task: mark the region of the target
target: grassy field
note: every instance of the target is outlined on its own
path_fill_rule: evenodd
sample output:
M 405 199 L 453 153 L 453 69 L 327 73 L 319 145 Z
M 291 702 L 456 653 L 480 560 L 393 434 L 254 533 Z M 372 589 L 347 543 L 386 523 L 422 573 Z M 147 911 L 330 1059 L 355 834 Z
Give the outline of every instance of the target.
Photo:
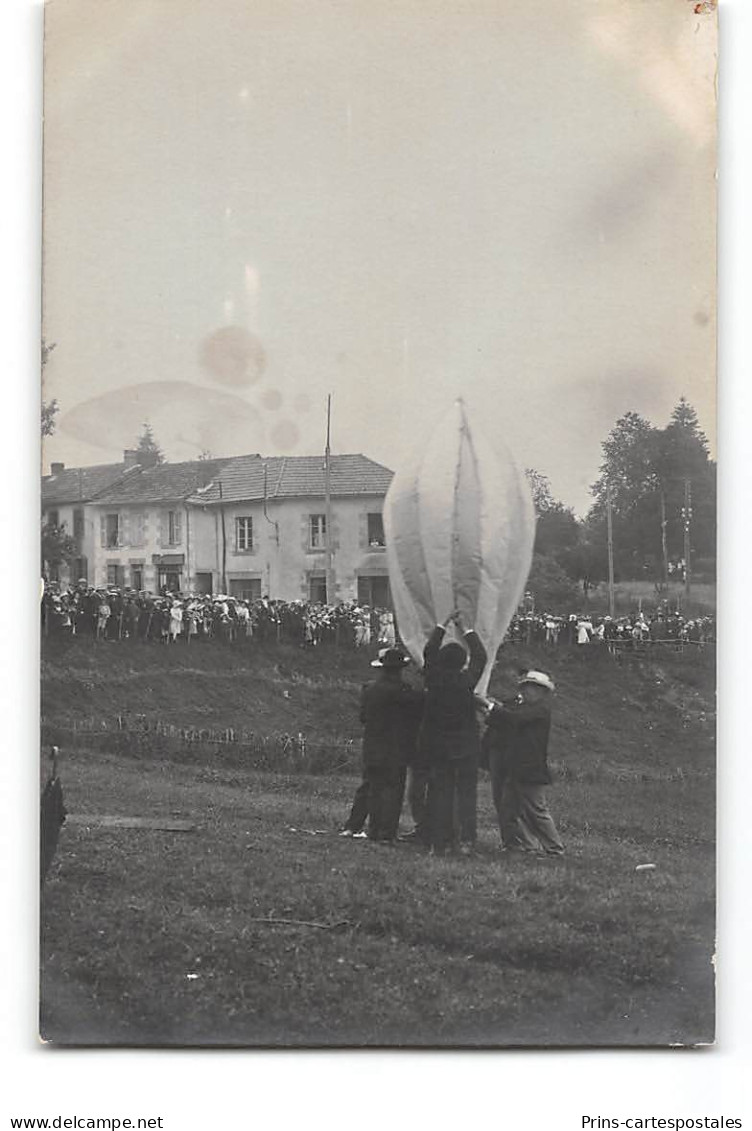
M 277 1045 L 415 1045 L 663 1044 L 708 1042 L 713 1035 L 714 838 L 713 655 L 664 655 L 638 664 L 594 654 L 512 652 L 502 657 L 496 683 L 506 686 L 518 665 L 533 662 L 552 671 L 559 687 L 552 745 L 556 775 L 551 802 L 569 851 L 563 859 L 507 859 L 499 853 L 487 781 L 480 786 L 480 852 L 475 859 L 434 859 L 407 844 L 392 848 L 337 838 L 357 781 L 356 708 L 359 684 L 369 673 L 366 657 L 288 649 L 246 655 L 215 649 L 48 645 L 42 662 L 45 735 L 63 743 L 65 797 L 71 816 L 45 889 L 42 913 L 42 1034 L 61 1043 Z M 307 744 L 273 773 L 254 745 L 162 741 L 152 750 L 108 731 L 70 739 L 73 721 L 112 725 L 123 712 L 182 726 L 231 726 L 260 735 L 303 734 Z M 195 826 L 187 832 L 102 827 L 97 816 L 183 818 Z

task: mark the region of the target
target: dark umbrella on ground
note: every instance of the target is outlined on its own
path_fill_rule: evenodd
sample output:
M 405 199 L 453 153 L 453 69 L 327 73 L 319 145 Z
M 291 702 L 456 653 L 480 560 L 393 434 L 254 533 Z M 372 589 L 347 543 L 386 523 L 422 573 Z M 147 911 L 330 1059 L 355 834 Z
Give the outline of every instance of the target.
M 66 819 L 66 811 L 64 803 L 62 786 L 58 773 L 59 748 L 53 745 L 50 750 L 51 768 L 41 795 L 41 817 L 40 834 L 41 838 L 40 855 L 40 882 L 44 882 L 56 851 L 60 830 Z

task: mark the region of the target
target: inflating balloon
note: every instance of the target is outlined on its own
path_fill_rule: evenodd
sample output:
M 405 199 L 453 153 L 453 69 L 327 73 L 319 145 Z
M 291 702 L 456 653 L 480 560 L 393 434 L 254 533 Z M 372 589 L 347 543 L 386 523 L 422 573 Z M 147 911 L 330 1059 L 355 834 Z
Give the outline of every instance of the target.
M 459 610 L 467 626 L 476 629 L 490 657 L 477 690 L 486 693 L 495 655 L 523 593 L 531 564 L 535 531 L 535 513 L 526 476 L 503 447 L 492 447 L 469 421 L 465 405 L 459 400 L 423 449 L 396 472 L 384 503 L 384 521 L 390 582 L 399 631 L 405 646 L 416 661 L 421 662 L 423 647 L 436 624 L 444 621 L 454 608 Z

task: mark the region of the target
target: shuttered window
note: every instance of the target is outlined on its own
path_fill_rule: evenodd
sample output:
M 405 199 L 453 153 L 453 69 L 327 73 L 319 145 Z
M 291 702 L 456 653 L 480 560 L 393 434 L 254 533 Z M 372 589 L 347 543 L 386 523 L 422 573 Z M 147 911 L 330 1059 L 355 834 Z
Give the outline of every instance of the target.
M 246 552 L 253 550 L 253 520 L 251 516 L 238 516 L 235 520 L 235 548 L 237 552 Z
M 313 549 L 323 549 L 326 545 L 326 515 L 322 514 L 311 514 L 309 517 L 309 546 Z
M 180 511 L 169 511 L 167 515 L 167 523 L 168 545 L 173 546 L 181 545 L 182 540 L 182 515 Z

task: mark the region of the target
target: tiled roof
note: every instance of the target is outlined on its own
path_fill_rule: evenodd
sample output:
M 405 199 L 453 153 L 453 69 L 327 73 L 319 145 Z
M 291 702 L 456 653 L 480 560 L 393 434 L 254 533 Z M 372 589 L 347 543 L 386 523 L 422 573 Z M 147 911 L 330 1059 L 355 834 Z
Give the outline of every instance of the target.
M 221 499 L 226 502 L 264 499 L 264 468 L 266 467 L 266 495 L 269 500 L 299 497 L 324 497 L 325 491 L 323 455 L 310 456 L 264 457 L 254 455 L 237 457 L 226 460 L 218 477 L 207 488 L 196 493 L 189 501 L 204 505 L 220 502 L 220 481 L 222 486 Z M 393 477 L 392 471 L 360 454 L 331 455 L 331 497 L 345 497 L 386 494 Z
M 42 505 L 46 507 L 52 505 L 93 500 L 102 492 L 108 489 L 125 475 L 132 473 L 123 462 L 77 468 L 66 468 L 54 475 L 50 475 L 42 477 Z
M 97 497 L 96 502 L 103 504 L 118 504 L 175 501 L 185 499 L 195 493 L 205 479 L 216 474 L 228 460 L 197 460 L 180 463 L 165 463 L 149 468 L 136 468 L 121 482 L 116 484 Z
M 195 504 L 205 505 L 220 502 L 220 481 L 222 486 L 221 499 L 226 502 L 264 499 L 264 468 L 267 480 L 266 493 L 268 499 L 324 496 L 324 456 L 263 457 L 255 454 L 215 460 L 160 464 L 151 468 L 136 467 L 126 470 L 123 464 L 67 470 L 43 480 L 43 505 L 86 498 L 100 504 L 119 504 L 188 500 Z M 337 497 L 385 494 L 393 477 L 392 471 L 360 454 L 331 455 L 331 495 Z M 84 495 L 78 495 L 79 480 L 83 485 Z

